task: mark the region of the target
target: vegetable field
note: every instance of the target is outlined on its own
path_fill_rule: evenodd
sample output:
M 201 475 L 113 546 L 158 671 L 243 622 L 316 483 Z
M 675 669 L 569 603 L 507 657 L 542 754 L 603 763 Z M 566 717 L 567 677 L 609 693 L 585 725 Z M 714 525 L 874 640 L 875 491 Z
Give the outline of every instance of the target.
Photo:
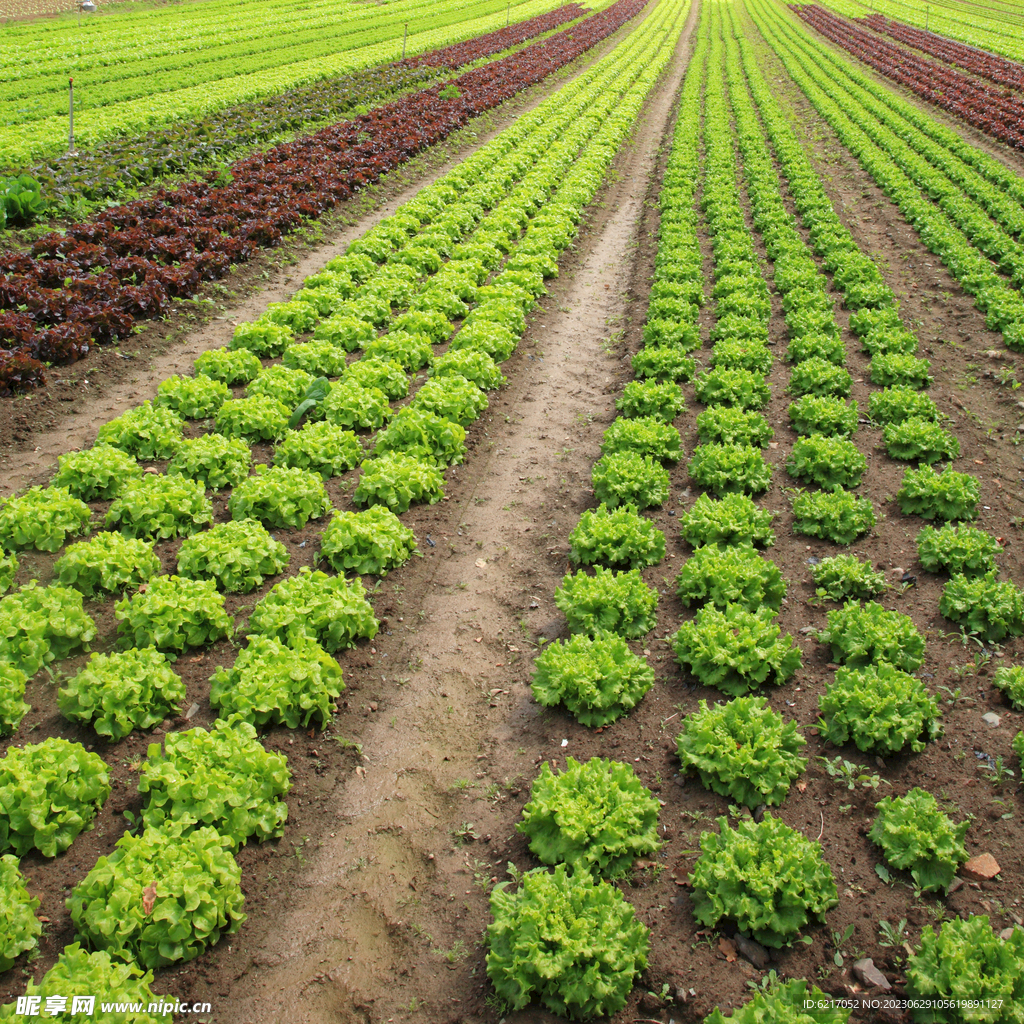
M 1011 35 L 995 42 L 1014 5 L 811 5 L 752 0 L 306 5 L 211 0 L 109 11 L 81 25 L 64 18 L 5 25 L 0 51 L 15 70 L 0 97 L 0 765 L 0 1020 L 528 1024 L 559 1021 L 1019 1021 L 1024 1000 L 1024 833 L 1020 824 L 1024 721 L 1024 398 L 1024 166 L 1017 113 L 1024 76 Z M 71 73 L 84 95 L 79 153 L 60 159 L 63 81 Z

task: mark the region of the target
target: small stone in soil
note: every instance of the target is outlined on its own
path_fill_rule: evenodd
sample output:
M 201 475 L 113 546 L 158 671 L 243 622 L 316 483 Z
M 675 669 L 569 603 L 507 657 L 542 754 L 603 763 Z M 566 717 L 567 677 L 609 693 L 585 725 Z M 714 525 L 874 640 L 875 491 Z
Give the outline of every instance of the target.
M 766 949 L 755 941 L 738 932 L 733 938 L 734 943 L 741 956 L 742 956 L 756 967 L 762 969 L 769 963 L 769 955 Z
M 996 713 L 991 711 L 986 713 L 982 716 L 982 720 L 989 728 L 995 728 L 999 726 L 1001 722 L 1001 717 Z
M 869 987 L 881 989 L 887 991 L 891 989 L 891 985 L 885 976 L 874 966 L 872 958 L 865 958 L 855 962 L 852 968 L 854 974 L 861 983 Z
M 973 857 L 964 864 L 961 870 L 967 878 L 979 881 L 991 880 L 997 876 L 1001 870 L 1000 866 L 994 857 L 986 852 Z

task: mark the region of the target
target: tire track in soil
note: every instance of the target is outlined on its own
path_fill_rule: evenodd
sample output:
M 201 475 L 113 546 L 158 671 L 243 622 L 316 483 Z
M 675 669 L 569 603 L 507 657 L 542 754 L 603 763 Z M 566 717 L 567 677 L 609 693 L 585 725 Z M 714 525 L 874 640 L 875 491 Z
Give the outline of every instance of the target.
M 565 540 L 583 510 L 594 503 L 588 477 L 605 427 L 612 419 L 623 365 L 607 339 L 625 317 L 633 270 L 632 255 L 662 142 L 672 118 L 695 19 L 692 11 L 669 70 L 651 97 L 635 136 L 616 160 L 614 175 L 561 277 L 551 283 L 514 358 L 505 367 L 512 381 L 475 428 L 483 437 L 468 464 L 451 472 L 450 501 L 418 512 L 415 528 L 426 558 L 394 584 L 386 580 L 378 607 L 394 632 L 407 635 L 391 653 L 393 666 L 410 657 L 418 664 L 401 686 L 383 670 L 380 697 L 363 706 L 368 723 L 361 737 L 366 757 L 328 799 L 335 819 L 295 882 L 288 908 L 256 938 L 259 949 L 219 1010 L 218 1021 L 485 1021 L 483 954 L 477 943 L 489 918 L 486 894 L 512 852 L 526 850 L 513 831 L 536 764 L 557 755 L 566 736 L 577 756 L 590 731 L 541 710 L 530 698 L 530 653 L 536 635 L 555 636 L 564 626 L 552 596 L 567 568 Z M 558 1019 L 542 1012 L 508 1015 L 509 1024 Z M 461 846 L 456 835 L 468 825 L 479 838 Z M 422 543 L 426 531 L 437 547 Z

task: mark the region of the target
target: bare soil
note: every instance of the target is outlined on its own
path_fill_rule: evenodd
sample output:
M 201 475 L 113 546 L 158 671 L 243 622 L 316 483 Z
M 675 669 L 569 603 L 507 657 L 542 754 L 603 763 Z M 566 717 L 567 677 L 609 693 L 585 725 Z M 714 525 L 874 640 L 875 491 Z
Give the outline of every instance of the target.
M 568 534 L 593 500 L 589 473 L 639 343 L 657 243 L 657 197 L 678 86 L 691 48 L 689 28 L 611 177 L 505 370 L 510 382 L 470 431 L 468 461 L 450 471 L 447 500 L 406 514 L 422 555 L 371 588 L 381 631 L 374 641 L 341 655 L 347 688 L 339 713 L 324 734 L 269 730 L 265 744 L 288 754 L 294 782 L 285 837 L 240 851 L 249 918 L 240 931 L 189 965 L 158 973 L 154 990 L 214 1004 L 210 1020 L 225 1024 L 274 1021 L 461 1024 L 554 1022 L 538 1008 L 504 1015 L 489 994 L 481 942 L 488 919 L 488 893 L 510 860 L 523 870 L 536 865 L 515 826 L 540 762 L 605 756 L 627 761 L 661 800 L 664 847 L 650 866 L 637 869 L 621 889 L 652 932 L 650 966 L 616 1021 L 698 1021 L 716 1006 L 735 1006 L 764 974 L 694 922 L 686 882 L 704 832 L 729 802 L 679 774 L 674 742 L 683 716 L 719 696 L 679 672 L 666 639 L 689 614 L 674 596 L 674 570 L 688 555 L 675 523 L 696 497 L 684 468 L 696 442 L 693 407 L 677 418 L 687 458 L 673 470 L 671 498 L 650 517 L 666 534 L 669 556 L 643 576 L 660 594 L 657 630 L 633 648 L 654 666 L 658 682 L 632 714 L 598 733 L 533 702 L 529 687 L 536 645 L 567 632 L 552 597 L 568 566 Z M 783 461 L 796 437 L 788 425 L 787 370 L 780 358 L 772 372 L 775 481 L 763 504 L 779 511 L 772 557 L 790 586 L 779 621 L 803 649 L 804 669 L 770 696 L 773 706 L 803 725 L 810 764 L 778 813 L 822 846 L 839 884 L 840 904 L 805 945 L 774 954 L 770 968 L 847 994 L 854 953 L 871 956 L 898 989 L 906 950 L 880 946 L 878 921 L 907 919 L 910 944 L 929 925 L 954 914 L 989 914 L 998 929 L 1020 920 L 1023 837 L 1016 817 L 1017 779 L 999 789 L 980 772 L 995 756 L 1018 768 L 1009 743 L 1023 720 L 991 685 L 991 670 L 1020 656 L 1020 641 L 1006 645 L 975 671 L 976 644 L 962 644 L 936 610 L 943 580 L 920 570 L 914 540 L 921 522 L 902 516 L 893 498 L 904 470 L 880 449 L 880 432 L 864 425 L 855 438 L 870 462 L 862 488 L 885 518 L 854 550 L 901 581 L 882 602 L 911 616 L 928 641 L 924 676 L 944 701 L 946 736 L 923 753 L 876 763 L 851 748 L 835 751 L 814 735 L 818 699 L 835 668 L 810 629 L 823 627 L 829 606 L 815 602 L 807 559 L 835 553 L 830 545 L 794 536 Z M 1005 540 L 1002 570 L 1020 584 L 1024 500 L 1017 426 L 1024 418 L 1017 391 L 994 374 L 1024 372 L 1018 357 L 994 360 L 983 353 L 1003 347 L 979 314 L 765 52 L 762 60 L 811 148 L 838 212 L 896 290 L 933 366 L 935 399 L 961 441 L 959 467 L 980 477 L 984 505 L 978 525 Z M 315 248 L 281 250 L 227 282 L 214 319 L 193 329 L 184 315 L 152 326 L 125 346 L 65 372 L 66 384 L 2 405 L 3 483 L 8 490 L 45 480 L 62 450 L 92 442 L 98 424 L 155 391 L 157 382 L 228 337 L 232 324 L 293 291 L 298 282 L 472 143 L 463 136 L 446 155 L 412 165 L 382 191 L 378 211 L 342 210 Z M 885 793 L 930 788 L 959 816 L 972 814 L 968 851 L 994 853 L 1003 870 L 995 882 L 968 883 L 946 899 L 916 895 L 903 874 L 887 886 L 876 873 L 877 851 L 866 837 L 877 794 L 846 791 L 824 773 L 815 757 L 840 753 L 881 776 Z M 74 935 L 62 900 L 121 833 L 120 812 L 139 808 L 135 787 L 140 760 L 160 732 L 101 748 L 117 784 L 96 825 L 55 862 L 27 856 L 22 864 L 49 920 L 39 958 L 24 970 L 38 978 Z M 53 683 L 44 673 L 30 684 L 31 711 L 13 742 L 60 734 L 90 744 L 95 738 L 58 717 Z M 200 714 L 173 729 L 209 723 L 208 674 L 231 655 L 226 645 L 213 645 L 177 662 Z M 318 527 L 287 534 L 293 570 L 312 561 Z M 867 358 L 846 330 L 856 400 L 867 407 Z M 20 579 L 51 579 L 52 556 L 26 554 Z M 0 975 L 0 1000 L 23 991 L 22 970 Z M 109 604 L 89 606 L 109 644 L 115 628 Z M 349 477 L 328 485 L 337 507 L 348 508 Z M 837 968 L 835 938 L 850 924 L 855 929 Z M 777 307 L 770 328 L 781 352 L 786 330 Z M 163 544 L 164 568 L 173 571 L 176 545 Z M 264 591 L 228 601 L 236 614 Z M 980 720 L 989 709 L 1002 717 L 994 730 Z M 504 107 L 494 129 L 517 112 Z M 83 658 L 60 665 L 73 673 Z

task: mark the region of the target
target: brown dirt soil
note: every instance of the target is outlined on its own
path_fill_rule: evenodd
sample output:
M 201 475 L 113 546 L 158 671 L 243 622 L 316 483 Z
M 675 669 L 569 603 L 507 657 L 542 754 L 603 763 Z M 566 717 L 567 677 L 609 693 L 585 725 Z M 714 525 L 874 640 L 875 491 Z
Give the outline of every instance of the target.
M 266 745 L 288 753 L 294 781 L 285 837 L 240 851 L 248 919 L 241 931 L 188 965 L 158 973 L 155 990 L 214 1004 L 209 1019 L 224 1024 L 296 1021 L 550 1024 L 558 1018 L 538 1009 L 504 1015 L 489 997 L 481 938 L 489 918 L 487 892 L 511 860 L 522 870 L 536 865 L 515 827 L 540 762 L 606 756 L 628 761 L 661 801 L 662 851 L 620 886 L 652 933 L 650 965 L 616 1021 L 700 1021 L 712 1008 L 737 1005 L 763 974 L 695 923 L 685 882 L 704 832 L 729 802 L 679 774 L 674 741 L 682 717 L 720 695 L 681 675 L 666 639 L 689 614 L 674 595 L 674 571 L 688 555 L 675 524 L 696 497 L 684 466 L 697 441 L 692 407 L 677 419 L 687 459 L 672 471 L 671 498 L 650 517 L 666 533 L 668 558 L 643 574 L 660 595 L 657 630 L 633 649 L 648 656 L 658 682 L 633 713 L 599 733 L 581 727 L 565 712 L 541 709 L 530 697 L 531 661 L 540 641 L 566 634 L 552 594 L 569 567 L 567 538 L 583 510 L 594 505 L 589 473 L 639 343 L 656 248 L 657 196 L 677 90 L 689 50 L 688 33 L 560 272 L 534 313 L 520 348 L 503 368 L 510 381 L 469 433 L 468 461 L 450 471 L 447 500 L 406 514 L 423 556 L 389 575 L 370 595 L 382 628 L 375 641 L 341 655 L 347 686 L 339 713 L 324 734 L 269 730 Z M 830 545 L 794 536 L 783 462 L 796 436 L 788 427 L 785 364 L 779 359 L 772 372 L 775 482 L 762 503 L 779 511 L 772 557 L 790 586 L 779 622 L 803 648 L 804 668 L 770 698 L 807 733 L 810 764 L 778 813 L 822 845 L 840 889 L 840 904 L 805 945 L 773 954 L 771 968 L 848 994 L 850 954 L 863 951 L 899 986 L 905 951 L 879 946 L 878 921 L 906 919 L 912 945 L 926 926 L 952 914 L 989 913 L 998 929 L 1019 920 L 1024 837 L 1014 817 L 1017 779 L 998 792 L 982 775 L 983 754 L 1018 767 L 1009 743 L 1023 720 L 991 685 L 991 670 L 1021 655 L 1019 640 L 993 652 L 992 662 L 974 671 L 975 647 L 951 638 L 937 607 L 943 580 L 920 570 L 913 541 L 921 522 L 901 515 L 894 499 L 903 468 L 883 454 L 879 431 L 864 426 L 855 438 L 870 462 L 862 488 L 885 518 L 854 550 L 888 572 L 916 577 L 916 586 L 890 589 L 882 603 L 911 615 L 928 640 L 925 679 L 961 694 L 943 705 L 947 734 L 924 753 L 875 763 L 851 747 L 840 753 L 876 772 L 898 793 L 921 784 L 973 819 L 966 843 L 970 853 L 993 852 L 1004 870 L 995 882 L 968 883 L 946 899 L 916 896 L 902 873 L 888 886 L 876 875 L 877 851 L 866 837 L 876 795 L 838 787 L 814 758 L 839 754 L 814 735 L 818 697 L 833 674 L 827 651 L 809 632 L 824 625 L 828 607 L 815 603 L 806 560 L 834 553 Z M 838 212 L 899 294 L 934 368 L 933 395 L 962 443 L 958 467 L 980 476 L 984 505 L 978 525 L 1007 541 L 1000 568 L 1021 583 L 1021 475 L 1018 394 L 993 376 L 1021 359 L 992 361 L 982 353 L 1003 347 L 976 310 L 765 53 L 762 61 L 806 135 Z M 92 441 L 98 423 L 153 392 L 158 381 L 229 335 L 230 323 L 283 296 L 384 210 L 330 233 L 330 243 L 284 267 L 269 260 L 224 286 L 240 290 L 273 275 L 263 291 L 217 310 L 222 317 L 191 333 L 184 322 L 156 325 L 131 341 L 131 362 L 112 354 L 67 371 L 68 389 L 3 404 L 21 437 L 4 452 L 3 479 L 9 489 L 46 479 L 60 450 Z M 159 732 L 102 748 L 117 784 L 96 825 L 55 862 L 29 856 L 22 863 L 49 919 L 40 958 L 26 969 L 38 979 L 73 933 L 62 899 L 120 833 L 119 814 L 137 806 L 138 763 Z M 56 714 L 55 684 L 44 673 L 32 682 L 18 744 L 55 734 L 95 742 Z M 170 729 L 210 721 L 207 676 L 230 655 L 226 644 L 178 660 L 199 715 Z M 312 561 L 318 528 L 287 532 L 293 570 Z M 867 408 L 867 363 L 846 331 L 854 397 Z M 19 579 L 50 579 L 53 557 L 27 553 Z M 0 976 L 0 1000 L 9 1001 L 24 988 L 18 968 Z M 89 606 L 109 643 L 114 628 L 109 604 Z M 835 938 L 853 925 L 843 969 L 834 966 Z M 337 506 L 348 507 L 349 477 L 328 485 Z M 781 353 L 786 332 L 777 302 L 770 330 Z M 250 606 L 269 587 L 228 601 L 232 611 Z M 163 544 L 164 569 L 173 570 L 176 545 Z M 992 708 L 1003 718 L 994 730 L 980 720 Z M 85 659 L 60 665 L 72 673 Z

